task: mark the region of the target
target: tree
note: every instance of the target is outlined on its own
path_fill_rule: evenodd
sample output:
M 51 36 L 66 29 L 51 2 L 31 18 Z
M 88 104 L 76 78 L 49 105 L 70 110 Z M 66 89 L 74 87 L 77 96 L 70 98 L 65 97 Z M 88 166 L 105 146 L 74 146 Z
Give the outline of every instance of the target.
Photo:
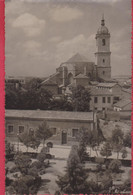
M 16 90 L 6 89 L 5 100 L 5 108 L 8 109 L 17 109 L 18 103 L 18 95 Z
M 123 159 L 127 157 L 127 152 L 126 148 L 123 148 L 121 152 L 122 152 L 122 157 Z
M 132 142 L 131 137 L 131 133 L 127 133 L 124 137 L 124 138 L 123 142 L 125 147 L 127 147 L 131 148 Z
M 10 142 L 6 141 L 5 142 L 5 149 L 6 155 L 9 155 L 14 153 L 14 147 Z
M 30 80 L 26 83 L 25 87 L 26 91 L 27 89 L 28 91 L 34 89 L 32 90 L 36 90 L 39 89 L 43 80 L 39 78 L 34 78 Z
M 25 175 L 26 174 L 28 173 L 28 169 L 30 168 L 31 161 L 30 157 L 21 153 L 18 153 L 15 158 L 15 163 L 17 167 L 20 171 L 21 173 Z
M 85 193 L 91 192 L 91 189 L 88 182 L 87 181 L 88 176 L 83 166 L 84 165 L 80 163 L 80 159 L 78 155 L 78 148 L 75 146 L 73 146 L 70 153 L 67 163 L 67 168 L 66 173 L 63 177 L 59 177 L 59 181 L 58 179 L 57 183 L 59 187 L 61 192 L 64 193 L 74 194 Z
M 114 130 L 113 130 L 111 139 L 113 148 L 117 153 L 117 160 L 119 157 L 119 153 L 123 147 L 123 141 L 124 137 L 123 139 L 124 134 L 123 133 L 120 129 L 118 125 Z
M 46 158 L 46 152 L 40 152 L 37 157 L 37 158 L 39 161 L 39 162 L 43 163 Z
M 46 110 L 50 109 L 51 102 L 52 98 L 52 96 L 51 92 L 47 90 L 40 86 L 41 87 L 34 89 L 36 88 L 32 88 L 27 91 L 25 102 L 26 102 L 26 109 L 33 109 L 31 110 L 37 109 Z
M 35 137 L 38 139 L 43 141 L 43 145 L 44 147 L 45 140 L 46 140 L 52 136 L 53 134 L 51 130 L 49 128 L 46 122 L 47 121 L 42 121 L 44 122 L 40 125 L 39 126 L 35 134 Z
M 52 100 L 51 105 L 51 109 L 54 110 L 69 111 L 73 111 L 73 107 L 72 102 L 68 101 L 67 97 L 65 97 L 63 98 L 58 100 L 54 99 Z
M 110 156 L 112 155 L 112 150 L 111 152 L 112 149 L 111 144 L 109 142 L 105 142 L 105 143 L 102 148 L 100 152 L 101 155 L 106 157 L 106 159 Z
M 79 111 L 86 112 L 90 111 L 90 100 L 91 100 L 90 96 L 90 92 L 85 89 L 84 87 L 79 85 L 80 86 L 76 86 L 78 87 L 72 89 L 72 98 L 73 110 L 75 111 Z
M 119 173 L 121 165 L 121 161 L 117 160 L 112 160 L 110 163 L 108 169 L 109 167 L 109 170 L 113 171 L 111 172 Z
M 91 130 L 85 129 L 83 126 L 78 133 L 76 138 L 79 142 L 78 155 L 79 153 L 80 160 L 82 163 L 87 155 L 87 148 L 86 148 L 88 144 L 90 146 L 91 145 L 91 141 L 93 136 Z
M 13 189 L 11 190 L 15 192 L 14 194 L 21 194 L 19 195 L 28 194 L 26 195 L 31 194 L 36 194 L 41 183 L 41 176 L 40 178 L 37 174 L 37 176 L 29 175 L 22 175 L 21 177 L 13 182 L 12 183 L 11 185 Z
M 12 191 L 15 191 L 15 194 L 20 194 L 21 195 L 25 194 L 29 194 L 29 190 L 27 185 L 26 184 L 24 180 L 23 182 L 20 178 L 19 180 L 14 181 L 11 186 L 13 188 Z
M 28 151 L 29 146 L 30 147 L 34 149 L 37 149 L 38 148 L 40 144 L 40 140 L 36 137 L 34 136 L 36 135 L 31 135 L 30 133 L 26 132 L 23 133 L 19 135 L 19 139 L 22 143 L 23 141 L 23 143 L 27 148 L 27 153 Z
M 113 183 L 113 181 L 111 175 L 109 171 L 106 171 L 104 174 L 104 175 L 101 182 L 102 188 L 102 190 L 103 188 L 102 193 L 108 193 L 109 192 L 109 188 L 112 187 Z

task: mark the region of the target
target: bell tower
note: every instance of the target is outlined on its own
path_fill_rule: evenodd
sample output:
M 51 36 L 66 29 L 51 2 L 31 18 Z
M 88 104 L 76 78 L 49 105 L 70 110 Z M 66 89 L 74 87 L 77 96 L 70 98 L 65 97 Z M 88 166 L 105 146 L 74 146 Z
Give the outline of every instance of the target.
M 95 39 L 96 37 L 96 42 L 97 50 L 95 54 L 96 59 L 97 71 L 97 75 L 98 79 L 101 79 L 106 81 L 111 79 L 111 69 L 110 62 L 111 64 L 110 59 L 111 55 L 110 48 L 110 34 L 107 27 L 106 28 L 105 23 L 104 16 L 103 16 L 101 21 L 101 25 L 98 30 Z

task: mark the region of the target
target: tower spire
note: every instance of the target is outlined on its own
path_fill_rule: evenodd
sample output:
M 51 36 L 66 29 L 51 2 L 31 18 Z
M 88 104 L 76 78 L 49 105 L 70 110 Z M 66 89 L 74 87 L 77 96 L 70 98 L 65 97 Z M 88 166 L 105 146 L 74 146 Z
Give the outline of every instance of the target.
M 104 14 L 104 12 L 102 15 L 101 26 L 104 26 L 105 25 Z

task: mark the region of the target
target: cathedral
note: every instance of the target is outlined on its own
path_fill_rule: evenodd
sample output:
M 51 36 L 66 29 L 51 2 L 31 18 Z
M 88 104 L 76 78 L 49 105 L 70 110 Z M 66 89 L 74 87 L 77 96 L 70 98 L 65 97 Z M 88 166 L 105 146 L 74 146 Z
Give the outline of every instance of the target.
M 111 81 L 111 69 L 110 60 L 111 56 L 110 47 L 110 34 L 108 29 L 105 25 L 105 21 L 103 16 L 101 22 L 101 26 L 98 29 L 96 35 L 96 52 L 95 54 L 96 62 L 90 62 L 87 58 L 83 56 L 78 53 L 71 57 L 68 61 L 61 63 L 61 65 L 56 69 L 56 73 L 52 75 L 45 81 L 43 83 L 45 86 L 45 83 L 50 84 L 50 83 L 54 85 L 54 83 L 56 83 L 60 89 L 64 87 L 64 88 L 71 85 L 80 85 L 85 86 L 89 85 L 89 81 L 107 82 Z

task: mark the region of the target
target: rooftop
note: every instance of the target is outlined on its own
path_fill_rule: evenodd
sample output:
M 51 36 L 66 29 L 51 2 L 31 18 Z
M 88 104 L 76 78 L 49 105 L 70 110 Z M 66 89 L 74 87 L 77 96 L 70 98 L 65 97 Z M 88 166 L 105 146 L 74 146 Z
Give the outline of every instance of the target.
M 51 79 L 49 78 L 45 80 L 40 84 L 45 85 L 56 85 L 58 84 Z
M 97 95 L 98 97 L 98 95 L 102 96 L 106 95 L 113 96 L 112 92 L 109 91 L 109 89 L 101 89 L 94 87 L 91 88 L 91 93 L 90 91 L 91 95 Z
M 121 100 L 114 104 L 114 106 L 122 108 L 129 104 L 131 104 L 131 100 L 127 99 L 122 99 L 124 100 Z
M 76 54 L 70 58 L 67 62 L 68 63 L 81 62 L 89 62 L 89 60 L 84 56 L 78 53 Z
M 75 79 L 79 78 L 87 79 L 89 78 L 85 75 L 80 73 L 79 75 L 78 73 L 78 75 L 73 78 L 77 78 Z
M 60 111 L 55 111 L 39 110 L 5 110 L 5 118 L 21 118 L 38 119 L 47 119 L 64 120 L 70 120 L 87 121 L 92 121 L 93 119 L 93 112 L 76 112 Z
M 122 91 L 130 94 L 132 93 L 132 89 L 130 89 L 122 88 Z
M 106 88 L 111 88 L 116 85 L 118 85 L 118 83 L 100 83 L 96 86 L 99 87 L 106 87 L 104 88 L 108 87 Z

